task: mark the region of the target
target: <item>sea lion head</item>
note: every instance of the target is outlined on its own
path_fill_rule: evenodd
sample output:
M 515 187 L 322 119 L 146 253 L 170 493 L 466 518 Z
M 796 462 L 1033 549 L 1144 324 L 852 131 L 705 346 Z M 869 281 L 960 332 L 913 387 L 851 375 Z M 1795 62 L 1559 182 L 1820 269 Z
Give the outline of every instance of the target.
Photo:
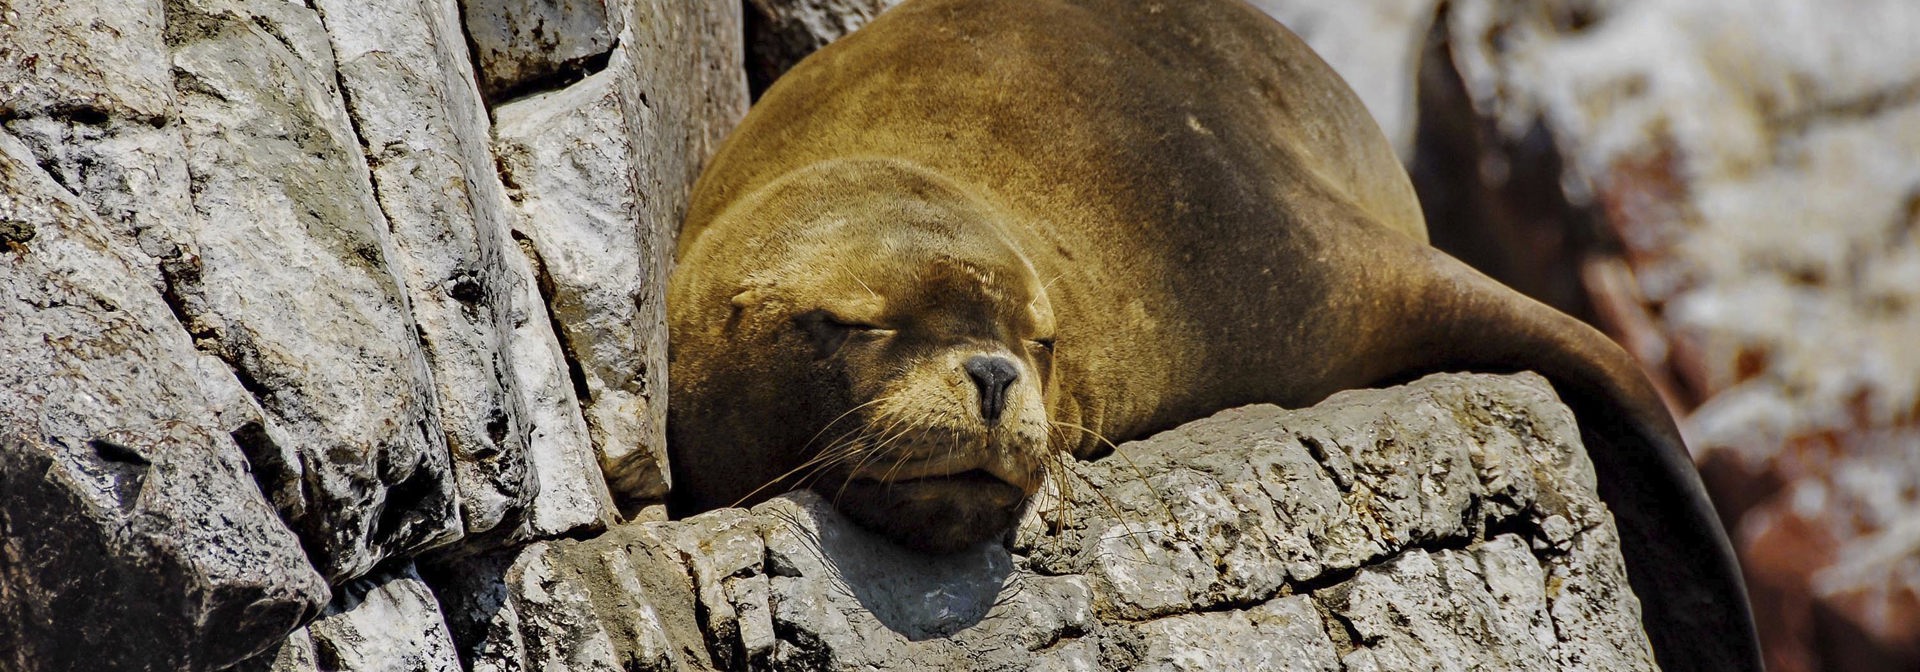
M 677 502 L 695 509 L 750 502 L 802 484 L 826 496 L 855 521 L 910 547 L 937 552 L 956 550 L 1004 532 L 1042 482 L 1051 454 L 1046 404 L 1052 376 L 1054 316 L 1041 280 L 989 207 L 927 172 L 890 162 L 837 162 L 782 179 L 718 216 L 684 252 L 670 291 L 671 371 L 670 438 Z

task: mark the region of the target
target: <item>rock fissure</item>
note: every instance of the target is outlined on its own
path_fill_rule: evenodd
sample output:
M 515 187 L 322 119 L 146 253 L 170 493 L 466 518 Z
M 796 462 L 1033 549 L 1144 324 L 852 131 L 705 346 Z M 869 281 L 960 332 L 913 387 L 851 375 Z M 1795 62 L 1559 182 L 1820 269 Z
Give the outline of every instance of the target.
M 545 93 L 561 90 L 605 70 L 610 63 L 615 50 L 619 47 L 617 37 L 612 46 L 602 52 L 562 62 L 554 72 L 541 77 L 520 82 L 489 97 L 489 105 L 496 107 Z
M 567 376 L 577 399 L 584 404 L 594 399 L 585 369 L 577 355 L 567 331 L 557 315 L 549 311 L 548 318 L 565 364 Z M 548 270 L 544 259 L 531 239 L 516 229 L 510 235 L 530 263 L 538 294 L 544 303 L 553 306 L 557 291 L 554 279 Z M 591 426 L 595 419 L 589 415 L 588 421 Z

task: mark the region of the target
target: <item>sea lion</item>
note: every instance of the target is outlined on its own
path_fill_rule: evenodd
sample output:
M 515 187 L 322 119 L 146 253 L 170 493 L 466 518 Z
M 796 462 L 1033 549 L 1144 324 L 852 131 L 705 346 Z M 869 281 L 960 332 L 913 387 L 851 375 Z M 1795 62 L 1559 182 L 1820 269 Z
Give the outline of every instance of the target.
M 697 183 L 669 288 L 671 509 L 677 515 L 757 501 L 799 485 L 823 491 L 854 519 L 917 549 L 946 551 L 1003 533 L 1061 450 L 1078 457 L 1227 408 L 1257 402 L 1305 407 L 1338 390 L 1397 382 L 1438 370 L 1540 371 L 1575 411 L 1604 496 L 1618 515 L 1628 567 L 1659 662 L 1669 670 L 1758 670 L 1759 660 L 1742 582 L 1728 542 L 1669 414 L 1629 356 L 1594 329 L 1510 290 L 1427 245 L 1423 218 L 1407 176 L 1357 97 L 1299 38 L 1239 0 L 913 0 L 808 58 L 773 85 L 727 140 Z

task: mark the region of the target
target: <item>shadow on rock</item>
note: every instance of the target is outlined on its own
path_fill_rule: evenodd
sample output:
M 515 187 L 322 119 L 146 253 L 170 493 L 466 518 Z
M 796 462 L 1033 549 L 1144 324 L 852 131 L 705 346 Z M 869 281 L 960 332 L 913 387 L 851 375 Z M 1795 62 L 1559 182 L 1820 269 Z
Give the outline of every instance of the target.
M 831 589 L 842 591 L 887 628 L 914 642 L 950 636 L 980 623 L 1001 600 L 1003 592 L 1015 588 L 1008 582 L 1013 573 L 1013 560 L 1008 550 L 996 540 L 951 555 L 930 555 L 908 550 L 852 524 L 820 496 L 809 492 L 789 494 L 763 512 L 786 520 L 788 524 L 767 532 L 769 574 L 777 577 L 832 576 Z

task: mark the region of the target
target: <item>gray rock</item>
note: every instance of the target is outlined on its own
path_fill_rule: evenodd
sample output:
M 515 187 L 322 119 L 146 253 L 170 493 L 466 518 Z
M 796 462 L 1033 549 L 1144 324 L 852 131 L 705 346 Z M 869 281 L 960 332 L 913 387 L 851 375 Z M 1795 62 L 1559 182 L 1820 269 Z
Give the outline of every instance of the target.
M 757 94 L 806 56 L 865 25 L 887 8 L 900 4 L 901 0 L 745 0 L 747 16 L 747 72 L 752 89 Z
M 278 646 L 257 657 L 230 668 L 230 672 L 317 672 L 320 668 L 312 637 L 305 627 L 296 631 L 280 642 Z
M 534 278 L 536 274 L 525 251 L 508 258 L 516 282 L 508 316 L 512 326 L 510 349 L 521 406 L 530 429 L 527 458 L 538 484 L 524 523 L 524 537 L 545 538 L 602 530 L 618 516 L 590 442 L 588 428 L 567 371 L 568 364 Z
M 396 568 L 381 570 L 343 584 L 322 616 L 283 641 L 278 648 L 233 668 L 232 672 L 379 672 L 404 670 L 411 672 L 464 672 L 434 595 L 410 563 Z
M 344 584 L 324 615 L 307 627 L 320 669 L 348 671 L 406 670 L 420 672 L 459 672 L 463 670 L 434 596 L 410 564 L 393 571 L 379 572 Z
M 640 104 L 626 106 L 630 128 L 636 129 L 638 154 L 634 159 L 644 198 L 642 219 L 648 230 L 678 231 L 692 184 L 722 140 L 744 116 L 749 102 L 746 78 L 740 67 L 744 57 L 742 4 L 731 2 L 689 3 L 666 0 L 631 0 L 628 31 L 621 36 L 634 77 L 622 86 L 638 87 L 621 95 Z
M 515 528 L 538 487 L 527 464 L 526 427 L 514 388 L 516 371 L 506 362 L 510 328 L 506 309 L 517 284 L 528 282 L 506 256 L 520 253 L 509 237 L 504 193 L 488 149 L 489 123 L 477 91 L 453 0 L 398 4 L 321 0 L 315 3 L 330 39 L 352 129 L 366 151 L 374 190 L 397 256 L 389 263 L 400 270 L 432 378 L 438 420 L 450 451 L 466 534 Z
M 164 20 L 161 0 L 131 0 L 124 2 L 72 2 L 68 0 L 13 0 L 0 10 L 0 120 L 43 116 L 116 117 L 157 120 L 169 115 L 173 87 L 166 60 L 154 57 L 164 53 L 160 36 Z
M 1108 664 L 1138 670 L 1174 671 L 1253 670 L 1335 672 L 1341 669 L 1324 620 L 1310 596 L 1299 595 L 1272 600 L 1247 610 L 1186 614 L 1129 625 L 1116 639 L 1120 644 L 1109 649 Z
M 667 488 L 665 438 L 666 384 L 665 284 L 673 253 L 673 237 L 686 210 L 690 187 L 703 162 L 746 109 L 745 89 L 739 71 L 726 66 L 739 60 L 739 7 L 640 1 L 627 31 L 603 70 L 571 86 L 498 107 L 495 152 L 518 213 L 514 228 L 533 251 L 542 291 L 572 366 L 577 366 L 586 421 L 603 470 L 616 496 L 630 509 L 663 499 Z M 689 43 L 702 48 L 690 60 L 684 51 Z
M 199 347 L 227 361 L 267 413 L 267 423 L 243 442 L 256 473 L 325 576 L 338 581 L 364 573 L 383 558 L 419 551 L 452 541 L 463 532 L 446 445 L 434 404 L 435 391 L 411 313 L 400 259 L 377 201 L 357 136 L 336 85 L 331 45 L 316 12 L 296 3 L 229 0 L 184 0 L 168 3 L 167 29 L 194 208 L 185 253 L 163 265 L 173 302 Z
M 575 77 L 600 65 L 615 46 L 622 27 L 624 2 L 608 2 L 604 0 L 459 0 L 481 87 L 490 100 L 500 102 L 528 90 L 557 88 L 569 76 Z
M 575 670 L 620 670 L 610 636 L 586 591 L 591 584 L 554 562 L 552 544 L 539 542 L 514 551 L 463 560 L 430 573 L 447 599 L 444 609 L 462 657 L 472 672 L 560 669 Z M 626 606 L 641 615 L 652 608 L 652 602 L 629 602 Z M 655 666 L 635 669 L 675 669 Z
M 106 224 L 38 167 L 24 143 L 0 132 L 0 221 L 23 224 L 38 232 L 31 240 L 0 243 L 0 402 L 0 560 L 0 668 L 20 671 L 83 669 L 210 669 L 234 663 L 267 647 L 313 615 L 328 598 L 328 588 L 249 476 L 244 456 L 220 417 L 220 395 L 203 384 L 202 358 L 154 288 L 156 272 Z
M 1438 375 L 1398 389 L 1345 392 L 1312 409 L 1288 412 L 1267 405 L 1235 409 L 1126 446 L 1099 462 L 1069 464 L 1009 539 L 948 556 L 915 555 L 850 524 L 817 494 L 793 492 L 748 511 L 724 509 L 681 521 L 621 525 L 592 540 L 543 543 L 493 572 L 462 568 L 456 594 L 485 595 L 484 604 L 522 605 L 520 611 L 482 606 L 457 610 L 456 637 L 473 661 L 523 661 L 584 657 L 618 669 L 1153 669 L 1654 669 L 1607 513 L 1595 495 L 1593 476 L 1571 417 L 1539 376 Z M 557 604 L 572 616 L 533 624 L 525 614 Z M 567 641 L 561 655 L 530 644 Z
M 496 150 L 504 176 L 514 185 L 515 233 L 524 238 L 538 262 L 539 284 L 555 327 L 582 379 L 584 390 L 578 389 L 592 442 L 606 458 L 607 476 L 626 496 L 656 501 L 665 495 L 665 384 L 664 281 L 671 257 L 671 230 L 642 219 L 634 134 L 619 86 L 630 74 L 623 49 L 612 60 L 615 67 L 562 90 L 517 101 L 497 109 Z

